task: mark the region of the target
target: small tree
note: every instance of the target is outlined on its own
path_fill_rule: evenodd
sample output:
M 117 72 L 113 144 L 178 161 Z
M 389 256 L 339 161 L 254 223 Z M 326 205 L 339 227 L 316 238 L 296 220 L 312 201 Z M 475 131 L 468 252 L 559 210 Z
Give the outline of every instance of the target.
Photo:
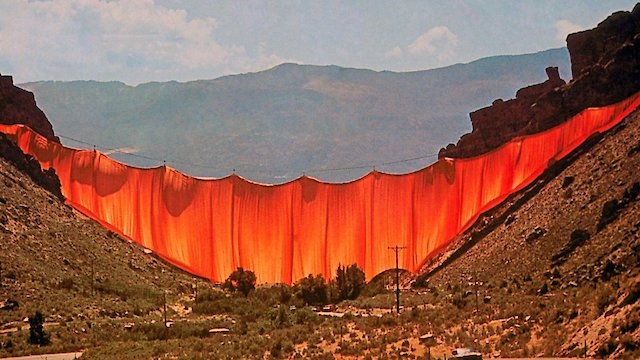
M 290 324 L 289 313 L 287 309 L 288 307 L 284 304 L 280 304 L 278 310 L 275 320 L 275 323 L 278 328 L 284 328 L 290 326 Z
M 29 341 L 31 344 L 44 345 L 48 345 L 50 341 L 49 335 L 44 331 L 43 324 L 43 316 L 41 312 L 37 311 L 33 317 L 29 317 L 30 333 Z
M 310 305 L 324 305 L 328 303 L 327 290 L 327 286 L 323 277 L 319 274 L 315 276 L 310 274 L 308 277 L 300 279 L 295 286 L 298 297 L 302 299 L 306 303 Z
M 335 283 L 336 289 L 336 300 L 339 301 L 350 299 L 351 300 L 356 299 L 364 287 L 365 283 L 365 272 L 354 263 L 346 267 L 339 265 L 336 272 L 336 279 Z
M 248 296 L 249 292 L 255 289 L 256 279 L 255 274 L 249 270 L 245 270 L 241 267 L 239 267 L 228 277 L 223 285 L 223 288 L 232 292 L 237 291 L 241 292 L 244 296 Z

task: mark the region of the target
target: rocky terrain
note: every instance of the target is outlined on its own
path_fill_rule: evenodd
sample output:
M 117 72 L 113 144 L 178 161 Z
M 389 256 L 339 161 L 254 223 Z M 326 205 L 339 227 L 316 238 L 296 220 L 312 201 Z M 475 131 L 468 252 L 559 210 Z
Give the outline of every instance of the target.
M 502 324 L 500 340 L 513 349 L 527 348 L 539 356 L 552 347 L 554 355 L 578 355 L 584 351 L 585 341 L 588 356 L 634 359 L 640 355 L 640 306 L 637 301 L 640 293 L 640 176 L 637 171 L 640 164 L 640 112 L 636 111 L 626 121 L 606 135 L 593 137 L 566 160 L 555 165 L 533 184 L 482 216 L 474 226 L 456 239 L 448 251 L 425 266 L 419 279 L 429 279 L 426 286 L 438 289 L 455 287 L 464 293 L 471 290 L 467 300 L 472 306 L 477 288 L 482 310 L 490 316 L 482 320 L 470 320 L 467 326 L 481 328 L 498 319 L 511 322 L 506 326 Z
M 55 169 L 51 168 L 43 171 L 38 161 L 31 156 L 23 153 L 19 146 L 8 139 L 5 134 L 0 133 L 0 153 L 2 157 L 30 178 L 36 184 L 47 190 L 61 200 L 64 200 L 61 189 L 61 185 L 58 177 L 56 174 Z
M 567 45 L 571 58 L 573 79 L 567 84 L 560 80 L 555 68 L 546 69 L 549 78 L 546 82 L 521 89 L 516 93 L 516 98 L 505 101 L 498 99 L 490 106 L 470 113 L 474 131 L 461 137 L 456 145 L 451 144 L 440 150 L 439 157 L 469 157 L 481 154 L 493 149 L 515 137 L 539 132 L 552 127 L 568 119 L 588 107 L 598 107 L 618 102 L 640 91 L 640 3 L 631 11 L 615 12 L 593 29 L 571 34 L 567 37 Z
M 59 139 L 54 135 L 52 126 L 43 112 L 36 104 L 33 93 L 15 86 L 11 76 L 0 74 L 0 123 L 5 124 L 26 124 L 48 139 L 57 140 Z

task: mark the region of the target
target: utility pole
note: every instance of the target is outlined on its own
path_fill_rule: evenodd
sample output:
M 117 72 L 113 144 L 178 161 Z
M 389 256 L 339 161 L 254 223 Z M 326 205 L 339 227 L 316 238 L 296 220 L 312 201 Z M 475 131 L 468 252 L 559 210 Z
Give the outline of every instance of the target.
M 91 275 L 90 282 L 91 294 L 93 297 L 94 293 L 94 279 L 95 275 L 94 268 L 94 259 L 91 259 Z
M 167 320 L 167 311 L 166 294 L 166 290 L 162 290 L 163 296 L 163 306 L 164 326 L 164 339 L 162 340 L 167 340 L 169 336 L 168 334 L 169 330 Z
M 397 246 L 391 247 L 387 249 L 395 251 L 396 269 L 396 308 L 398 315 L 400 311 L 400 299 L 399 278 L 399 251 L 404 249 L 406 248 L 405 246 L 401 247 Z
M 167 312 L 166 295 L 166 291 L 163 291 L 163 300 L 164 306 L 163 304 L 164 322 L 165 328 L 167 328 Z
M 585 337 L 584 344 L 584 357 L 586 360 L 587 356 L 587 341 Z
M 475 311 L 477 315 L 479 311 L 478 306 L 478 284 L 479 286 L 477 279 L 476 280 L 474 283 L 475 287 Z

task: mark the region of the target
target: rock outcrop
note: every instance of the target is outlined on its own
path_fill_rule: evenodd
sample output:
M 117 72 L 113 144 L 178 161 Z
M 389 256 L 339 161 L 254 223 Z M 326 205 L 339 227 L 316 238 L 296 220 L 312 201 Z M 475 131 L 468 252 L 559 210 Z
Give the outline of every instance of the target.
M 476 156 L 496 148 L 517 136 L 531 134 L 546 130 L 565 121 L 588 107 L 600 107 L 620 101 L 640 91 L 640 3 L 631 12 L 623 11 L 614 13 L 593 29 L 571 34 L 567 38 L 567 44 L 571 59 L 573 80 L 567 84 L 559 78 L 557 68 L 547 68 L 548 81 L 521 89 L 517 93 L 515 99 L 505 101 L 498 99 L 490 106 L 470 113 L 473 129 L 471 133 L 463 135 L 456 145 L 452 144 L 440 150 L 439 157 L 448 157 L 459 158 Z
M 505 101 L 501 99 L 495 100 L 491 106 L 480 109 L 470 113 L 473 129 L 472 133 L 463 135 L 457 145 L 450 144 L 447 148 L 441 150 L 440 155 L 448 157 L 469 157 L 481 154 L 489 150 L 496 148 L 508 140 L 518 135 L 531 121 L 529 110 L 536 102 L 538 98 L 560 86 L 565 85 L 565 81 L 560 78 L 557 66 L 545 69 L 549 79 L 542 83 L 533 85 L 520 89 L 516 94 L 516 98 Z
M 64 197 L 61 191 L 61 183 L 54 169 L 52 168 L 45 170 L 42 169 L 39 163 L 33 156 L 24 154 L 20 147 L 7 138 L 5 134 L 0 133 L 0 157 L 4 158 L 25 174 L 29 176 L 34 182 L 54 195 L 64 202 Z M 9 178 L 0 176 L 3 181 L 5 186 L 13 186 Z M 5 175 L 1 173 L 0 175 Z
M 570 53 L 572 66 L 572 75 L 574 79 L 589 71 L 594 64 L 602 63 L 602 59 L 611 59 L 613 55 L 623 44 L 636 36 L 640 28 L 640 19 L 638 15 L 640 8 L 640 3 L 630 12 L 623 11 L 615 12 L 593 29 L 570 34 L 567 38 L 567 45 Z
M 55 135 L 51 124 L 43 112 L 36 104 L 34 95 L 30 92 L 14 86 L 12 76 L 0 75 L 0 124 L 25 124 L 47 138 L 59 142 L 59 140 Z

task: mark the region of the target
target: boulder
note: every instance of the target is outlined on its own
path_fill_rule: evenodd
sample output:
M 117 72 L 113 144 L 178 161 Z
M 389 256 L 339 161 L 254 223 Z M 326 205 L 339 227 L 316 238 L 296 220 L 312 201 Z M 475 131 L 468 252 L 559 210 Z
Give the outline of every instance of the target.
M 10 299 L 6 299 L 4 302 L 0 303 L 0 310 L 14 310 L 19 307 L 19 304 L 17 300 L 9 298 Z

